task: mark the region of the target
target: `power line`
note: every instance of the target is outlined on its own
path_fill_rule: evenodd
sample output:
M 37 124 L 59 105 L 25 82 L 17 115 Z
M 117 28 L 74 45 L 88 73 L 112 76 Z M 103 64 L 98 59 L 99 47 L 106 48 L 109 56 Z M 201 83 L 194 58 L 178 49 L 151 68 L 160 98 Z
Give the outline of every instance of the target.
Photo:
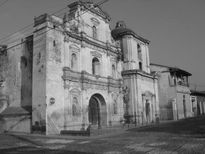
M 26 29 L 30 29 L 34 27 L 31 26 L 33 26 L 33 22 L 32 24 L 30 24 L 13 33 L 10 34 L 2 38 L 0 38 L 1 45 L 3 42 L 7 42 L 10 38 L 12 36 L 17 33 L 23 31 L 21 32 L 26 31 L 28 30 Z M 51 15 L 57 14 L 58 13 L 68 8 L 66 7 L 65 7 L 61 9 L 56 11 L 57 12 L 52 13 Z M 3 40 L 5 41 L 2 41 Z
M 9 1 L 10 0 L 6 0 L 0 4 L 0 8 L 1 7 Z
M 189 83 L 189 84 L 194 86 L 205 87 L 205 84 L 201 84 Z
M 3 44 L 3 42 L 8 42 L 9 39 L 12 39 L 10 37 L 17 33 L 22 31 L 22 32 L 26 31 L 25 32 L 34 27 L 30 27 L 34 25 L 32 24 L 34 23 L 30 24 L 17 31 L 2 38 L 1 39 L 0 37 L 0 43 Z M 94 8 L 103 4 L 106 2 L 110 1 L 108 0 L 104 0 L 99 2 L 95 4 L 94 3 Z M 51 15 L 55 15 L 55 14 L 60 12 L 68 8 L 66 7 L 65 7 L 61 9 L 51 14 Z M 83 6 L 89 11 L 91 11 L 92 7 L 91 9 L 87 7 L 84 5 Z M 85 22 L 85 23 L 87 26 L 92 28 L 92 26 L 88 24 Z M 76 21 L 79 22 L 76 18 L 72 19 Z M 3 41 L 1 41 L 1 40 L 5 40 Z M 81 0 L 80 2 L 82 2 Z M 78 15 L 77 17 L 79 17 Z
M 96 8 L 96 7 L 101 5 L 110 0 L 102 0 L 104 1 L 100 1 L 99 3 L 96 3 L 94 8 L 92 9 Z M 24 43 L 27 41 L 23 41 L 23 42 L 17 44 L 10 47 L 4 50 L 9 50 Z M 44 32 L 43 32 L 37 36 L 42 35 L 43 35 L 43 34 L 48 32 L 49 31 L 53 29 L 56 29 L 54 28 L 49 27 L 50 29 Z M 84 14 L 89 11 L 91 11 L 87 9 L 86 11 L 81 14 L 78 14 L 76 17 L 76 18 L 83 15 Z M 57 12 L 58 12 L 58 11 L 57 10 Z M 13 41 L 13 43 L 14 43 L 14 42 Z
M 8 35 L 2 38 L 0 38 L 0 41 L 2 44 L 3 42 L 6 42 L 11 38 L 9 38 L 10 36 L 13 36 L 15 34 L 21 31 L 23 32 L 23 31 L 27 31 L 27 29 L 30 29 L 33 28 L 31 26 L 33 26 L 33 23 L 22 28 L 23 28 L 13 33 Z M 105 3 L 105 2 L 108 2 L 109 0 L 104 0 L 104 1 L 101 1 L 93 5 L 95 5 L 95 8 L 96 6 L 99 6 Z M 60 12 L 68 8 L 67 7 L 65 7 L 55 12 L 50 15 L 55 15 L 55 14 Z M 92 8 L 91 9 L 85 6 L 84 4 L 83 6 L 85 6 L 85 8 L 88 10 L 91 11 Z M 92 28 L 93 27 L 85 22 L 84 22 L 87 26 Z M 75 17 L 73 20 L 75 20 L 75 21 L 79 22 Z M 4 40 L 2 43 L 1 40 Z M 8 39 L 6 39 L 8 37 Z M 4 39 L 6 39 L 5 41 Z M 77 16 L 78 17 L 78 16 Z
M 2 43 L 8 41 L 12 35 L 13 37 L 14 34 L 18 34 L 17 33 L 22 31 L 23 33 L 24 30 L 32 28 L 31 26 L 34 24 L 29 24 L 31 25 L 28 25 L 17 31 L 6 36 L 2 38 L 0 38 L 0 42 L 1 40 L 5 40 L 0 43 Z M 7 38 L 7 39 L 6 40 L 6 38 Z

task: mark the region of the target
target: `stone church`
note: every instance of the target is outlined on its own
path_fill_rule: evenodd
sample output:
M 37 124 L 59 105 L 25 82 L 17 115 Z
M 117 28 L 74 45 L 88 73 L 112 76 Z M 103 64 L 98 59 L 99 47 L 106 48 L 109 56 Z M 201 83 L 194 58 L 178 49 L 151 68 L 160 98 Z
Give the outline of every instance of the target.
M 63 131 L 70 130 L 85 130 L 90 126 L 94 128 L 101 128 L 109 126 L 120 125 L 128 116 L 130 121 L 139 125 L 154 122 L 159 115 L 158 80 L 155 74 L 150 73 L 149 45 L 149 41 L 138 35 L 132 30 L 127 28 L 123 21 L 117 22 L 115 29 L 111 30 L 110 25 L 111 17 L 99 7 L 91 2 L 78 2 L 68 5 L 70 11 L 65 14 L 63 18 L 52 15 L 44 14 L 34 19 L 34 31 L 32 35 L 24 39 L 25 45 L 14 49 L 9 49 L 9 45 L 7 45 L 8 50 L 1 48 L 1 58 L 9 60 L 0 66 L 8 71 L 1 71 L 2 80 L 1 81 L 0 93 L 5 105 L 1 112 L 2 129 L 9 131 L 21 131 L 30 132 L 38 128 L 48 134 L 59 134 Z M 6 73 L 10 74 L 15 77 L 15 83 L 13 84 L 14 77 L 7 79 Z M 14 88 L 19 87 L 19 93 L 9 90 Z M 10 67 L 14 68 L 12 74 L 6 65 Z M 9 62 L 16 60 L 11 67 Z M 14 54 L 20 54 L 16 59 Z M 18 98 L 18 102 L 13 101 Z

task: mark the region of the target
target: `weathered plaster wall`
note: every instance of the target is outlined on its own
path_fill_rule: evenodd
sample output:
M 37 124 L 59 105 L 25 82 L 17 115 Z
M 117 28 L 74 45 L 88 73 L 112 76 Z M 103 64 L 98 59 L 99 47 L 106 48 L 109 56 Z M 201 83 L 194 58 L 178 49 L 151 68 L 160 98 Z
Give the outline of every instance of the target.
M 178 119 L 181 119 L 191 117 L 193 116 L 191 103 L 190 100 L 190 94 L 182 93 L 177 93 L 177 105 Z M 185 97 L 185 105 L 184 105 L 183 101 Z
M 8 45 L 9 49 L 5 51 L 5 54 L 0 55 L 1 59 L 1 63 L 0 67 L 1 79 L 3 83 L 1 87 L 0 88 L 0 93 L 8 98 L 9 107 L 10 106 L 20 107 L 24 107 L 26 108 L 31 107 L 31 93 L 32 87 L 31 89 L 32 75 L 32 58 L 33 46 L 32 42 L 33 42 L 32 36 L 26 38 L 16 42 Z M 15 44 L 17 44 L 19 43 L 21 44 L 15 47 L 11 47 Z
M 64 125 L 64 106 L 65 108 L 64 101 L 65 94 L 64 89 L 64 85 L 62 77 L 63 75 L 64 57 L 64 50 L 69 53 L 69 50 L 65 50 L 64 47 L 64 36 L 60 31 L 54 30 L 50 30 L 48 33 L 46 40 L 47 47 L 46 50 L 47 59 L 46 64 L 46 93 L 47 111 L 46 109 L 47 115 L 46 113 L 47 121 L 47 134 L 54 133 L 52 132 L 59 134 L 61 129 L 63 129 Z M 56 101 L 55 102 L 54 104 L 50 103 L 52 98 Z
M 24 107 L 29 109 L 30 111 L 32 104 L 32 78 L 33 54 L 33 36 L 32 36 L 25 38 L 25 43 L 23 45 L 23 49 L 22 53 L 20 66 L 21 68 L 21 107 Z
M 203 96 L 197 96 L 197 100 L 198 110 L 198 115 L 204 115 L 205 113 L 205 97 Z
M 127 100 L 128 106 L 128 113 L 133 116 L 137 115 L 136 116 L 136 119 L 138 124 L 142 124 L 147 122 L 146 116 L 145 113 L 145 105 L 146 99 L 149 99 L 150 105 L 150 121 L 148 122 L 156 121 L 156 119 L 159 115 L 159 105 L 158 90 L 158 86 L 157 79 L 153 79 L 152 77 L 143 76 L 145 75 L 139 73 L 138 74 L 134 74 L 131 76 L 124 76 L 124 86 L 127 86 L 128 88 L 128 96 Z
M 32 97 L 32 125 L 38 125 L 45 126 L 46 122 L 46 97 L 47 99 L 46 92 L 46 61 L 47 57 L 46 53 L 47 49 L 46 40 L 47 35 L 46 31 L 49 29 L 42 28 L 47 24 L 43 24 L 35 27 L 34 40 L 33 59 L 33 70 Z
M 84 31 L 88 36 L 92 38 L 93 37 L 92 28 L 94 26 L 96 26 L 97 30 L 97 38 L 98 40 L 103 42 L 107 42 L 111 43 L 111 32 L 109 24 L 110 23 L 104 20 L 104 19 L 97 15 L 93 13 L 89 12 L 83 14 L 81 14 L 83 15 L 79 17 L 80 21 L 81 21 L 79 27 L 80 31 Z
M 204 115 L 205 113 L 205 98 L 204 94 L 199 92 L 199 94 L 195 94 L 194 92 L 192 93 L 191 94 L 190 100 L 192 104 L 193 114 L 195 116 Z
M 170 84 L 170 73 L 168 71 L 167 67 L 163 67 L 152 65 L 151 66 L 151 71 L 155 71 L 158 76 L 159 94 L 159 99 L 160 115 L 160 119 L 163 120 L 169 120 L 173 119 L 173 114 L 172 103 L 175 99 L 176 102 L 176 92 L 175 87 L 171 87 Z
M 122 42 L 122 48 L 124 60 L 124 65 L 123 69 L 126 70 L 135 69 L 139 69 L 138 45 L 137 47 L 138 43 L 139 44 L 141 48 L 142 58 L 142 70 L 147 73 L 150 73 L 150 70 L 149 65 L 150 65 L 148 45 L 138 40 L 132 36 L 124 36 L 122 39 L 121 44 Z
M 160 106 L 160 116 L 161 120 L 170 120 L 174 119 L 175 120 L 185 118 L 184 114 L 183 95 L 185 95 L 185 100 L 186 104 L 185 107 L 186 115 L 187 117 L 191 117 L 193 115 L 192 111 L 191 107 L 192 108 L 190 100 L 190 92 L 189 88 L 185 86 L 175 85 L 173 80 L 171 77 L 169 70 L 169 68 L 165 66 L 157 66 L 153 64 L 152 66 L 151 64 L 151 70 L 156 72 L 156 73 L 159 77 L 159 96 L 160 102 L 159 100 Z
M 37 30 L 47 25 L 51 28 L 47 33 L 47 35 L 39 35 L 46 30 L 39 30 L 34 36 L 34 61 L 38 62 L 34 64 L 34 68 L 33 97 L 33 105 L 36 111 L 33 111 L 33 124 L 37 121 L 45 121 L 45 104 L 47 105 L 46 112 L 46 120 L 47 134 L 59 134 L 61 130 L 78 130 L 82 129 L 82 125 L 89 125 L 87 111 L 89 101 L 87 102 L 92 92 L 98 93 L 104 97 L 106 103 L 107 117 L 106 123 L 111 120 L 117 123 L 122 119 L 122 104 L 122 99 L 118 102 L 119 110 L 118 114 L 113 116 L 109 115 L 110 105 L 113 101 L 111 97 L 111 93 L 106 89 L 97 91 L 98 84 L 94 85 L 93 90 L 84 90 L 81 86 L 81 82 L 75 80 L 77 76 L 73 76 L 71 81 L 63 80 L 63 68 L 66 67 L 71 68 L 72 71 L 80 75 L 83 71 L 93 76 L 93 80 L 100 83 L 99 77 L 107 78 L 112 75 L 112 64 L 116 65 L 116 74 L 113 78 L 117 79 L 121 78 L 121 63 L 117 59 L 117 54 L 93 45 L 80 41 L 77 39 L 69 36 L 63 32 L 65 30 L 62 24 L 62 19 L 55 17 L 49 17 L 52 22 L 48 22 L 37 26 L 36 29 Z M 81 114 L 77 117 L 72 117 L 72 102 L 73 96 L 77 96 L 80 106 Z M 99 75 L 92 75 L 92 61 L 94 57 L 98 58 L 100 62 Z M 104 39 L 111 39 L 99 34 L 100 38 L 100 41 L 90 38 L 86 35 L 84 36 L 106 47 L 106 42 Z M 74 70 L 71 65 L 71 56 L 73 52 L 77 55 L 77 66 Z M 104 27 L 105 22 L 99 23 L 99 31 L 103 33 L 105 29 L 110 30 L 108 24 Z M 85 15 L 85 20 L 89 19 L 93 16 L 89 14 Z M 84 31 L 87 35 L 87 29 L 85 27 Z M 79 25 L 79 30 L 84 27 Z M 65 87 L 68 83 L 69 87 Z M 119 90 L 117 92 L 119 96 Z
M 2 122 L 2 120 L 1 120 L 3 128 L 2 130 L 11 132 L 14 131 L 12 132 L 17 132 L 30 133 L 31 131 L 31 120 L 30 116 L 28 116 L 22 115 L 24 116 L 9 117 L 5 117 Z

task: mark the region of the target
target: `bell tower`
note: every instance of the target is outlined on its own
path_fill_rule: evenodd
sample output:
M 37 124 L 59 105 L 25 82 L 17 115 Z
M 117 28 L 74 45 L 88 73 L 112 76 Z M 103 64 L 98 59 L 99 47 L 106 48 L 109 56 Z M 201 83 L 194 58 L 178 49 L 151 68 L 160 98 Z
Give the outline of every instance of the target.
M 149 66 L 150 64 L 148 47 L 149 41 L 143 38 L 138 35 L 133 31 L 132 30 L 127 28 L 124 21 L 121 21 L 117 22 L 116 27 L 112 32 L 112 37 L 116 40 L 120 41 L 122 52 L 123 69 L 122 74 L 124 85 L 125 90 L 126 88 L 126 96 L 123 96 L 129 99 L 124 99 L 124 102 L 126 106 L 126 110 L 128 110 L 124 112 L 129 116 L 134 118 L 131 119 L 136 121 L 136 115 L 140 115 L 142 113 L 138 113 L 139 109 L 140 94 L 138 94 L 140 90 L 139 88 L 141 87 L 141 83 L 138 78 L 141 78 L 141 76 L 145 76 L 150 74 L 150 70 Z

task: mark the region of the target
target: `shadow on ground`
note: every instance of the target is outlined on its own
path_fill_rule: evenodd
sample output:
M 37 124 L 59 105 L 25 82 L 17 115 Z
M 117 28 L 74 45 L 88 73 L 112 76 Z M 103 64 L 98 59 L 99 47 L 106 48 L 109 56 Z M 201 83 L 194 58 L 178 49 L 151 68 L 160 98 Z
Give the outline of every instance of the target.
M 1 150 L 0 149 L 0 154 L 92 154 L 90 153 L 83 152 L 71 151 L 61 149 L 59 150 L 54 150 L 44 149 L 33 147 L 21 147 L 19 148 L 12 148 Z
M 194 135 L 198 135 L 198 137 L 202 137 L 205 138 L 205 116 L 201 116 L 203 117 L 191 118 L 185 119 L 173 122 L 163 123 L 157 125 L 145 126 L 138 128 L 130 129 L 127 131 L 148 132 L 163 132 L 168 133 L 181 134 Z

